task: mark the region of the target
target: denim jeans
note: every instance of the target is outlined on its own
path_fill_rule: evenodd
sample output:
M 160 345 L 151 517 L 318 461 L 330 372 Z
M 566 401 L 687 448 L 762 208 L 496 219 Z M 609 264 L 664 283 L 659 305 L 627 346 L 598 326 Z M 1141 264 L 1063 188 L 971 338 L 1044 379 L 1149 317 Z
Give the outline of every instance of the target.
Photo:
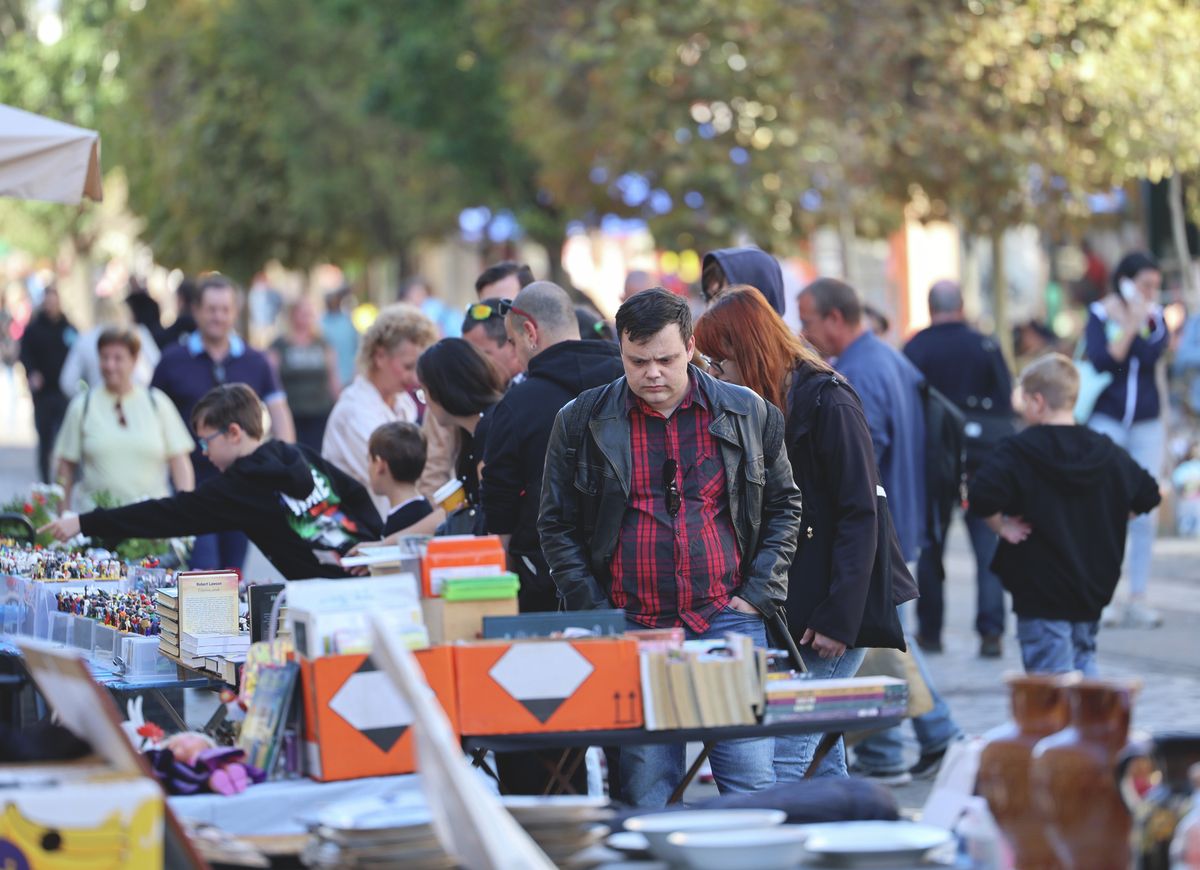
M 1021 649 L 1023 664 L 1027 673 L 1061 674 L 1077 670 L 1090 677 L 1099 675 L 1095 660 L 1096 642 L 1099 626 L 1097 621 L 1085 622 L 1018 617 L 1017 634 Z
M 775 736 L 774 763 L 775 775 L 777 782 L 789 782 L 803 779 L 823 734 L 814 734 Z M 800 650 L 806 669 L 816 678 L 849 678 L 856 674 L 866 654 L 866 648 L 847 649 L 842 656 L 824 660 L 808 646 L 801 646 Z M 814 773 L 814 777 L 833 776 L 848 776 L 844 742 L 840 737 Z
M 963 517 L 975 558 L 977 596 L 975 630 L 981 636 L 999 636 L 1004 634 L 1006 608 L 1003 588 L 1000 579 L 989 569 L 998 545 L 998 537 L 981 518 L 965 513 Z M 922 550 L 917 568 L 917 578 L 920 594 L 917 601 L 918 631 L 921 637 L 933 640 L 940 639 L 944 621 L 944 540 L 941 544 L 932 543 Z
M 1138 421 L 1127 427 L 1117 420 L 1102 414 L 1094 414 L 1088 422 L 1090 428 L 1107 436 L 1120 446 L 1126 449 L 1132 458 L 1157 480 L 1161 474 L 1164 451 L 1164 434 L 1161 420 L 1157 419 Z M 1138 515 L 1129 521 L 1125 565 L 1125 571 L 1128 575 L 1132 597 L 1142 597 L 1147 590 L 1157 518 L 1157 509 L 1147 514 Z
M 909 651 L 913 656 L 932 696 L 934 708 L 926 714 L 909 720 L 919 744 L 922 755 L 943 751 L 958 735 L 960 730 L 951 715 L 948 705 L 937 690 L 928 671 L 922 652 L 911 638 L 906 638 Z M 906 770 L 903 758 L 903 736 L 902 725 L 896 725 L 859 743 L 855 748 L 855 764 L 862 769 L 877 773 L 894 773 Z
M 245 561 L 249 540 L 242 531 L 225 531 L 196 536 L 192 554 L 189 564 L 190 570 L 221 570 L 229 568 L 241 570 Z
M 685 746 L 681 744 L 622 746 L 620 753 L 620 771 L 623 796 L 628 803 L 639 808 L 664 807 L 685 773 Z M 709 760 L 720 793 L 757 791 L 770 787 L 776 781 L 773 765 L 774 741 L 771 737 L 728 741 L 713 745 Z M 765 623 L 761 617 L 726 608 L 713 619 L 708 630 L 701 635 L 685 628 L 687 639 L 721 637 L 731 631 L 749 635 L 756 646 L 766 647 Z M 630 624 L 630 630 L 642 627 Z

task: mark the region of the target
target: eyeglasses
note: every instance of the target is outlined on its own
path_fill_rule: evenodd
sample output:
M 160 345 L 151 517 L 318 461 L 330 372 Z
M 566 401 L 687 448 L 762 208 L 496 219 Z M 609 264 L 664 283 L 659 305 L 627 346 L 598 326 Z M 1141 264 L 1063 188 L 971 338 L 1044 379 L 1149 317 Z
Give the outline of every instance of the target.
M 518 308 L 513 305 L 513 301 L 509 299 L 500 299 L 498 305 L 498 311 L 501 316 L 507 316 L 510 312 L 518 315 L 524 317 L 533 324 L 535 328 L 540 328 L 536 319 L 529 313 Z
M 467 305 L 466 310 L 466 315 L 469 319 L 480 322 L 484 322 L 494 317 L 503 316 L 504 312 L 500 311 L 498 303 L 494 305 L 488 302 L 478 302 Z
M 700 354 L 701 359 L 703 360 L 710 373 L 714 373 L 718 376 L 723 377 L 725 373 L 723 366 L 723 361 L 717 361 L 706 355 Z
M 123 411 L 122 405 L 120 400 L 118 400 L 115 406 L 115 410 L 118 420 L 119 425 L 122 427 L 127 427 L 127 420 Z
M 228 434 L 228 429 L 222 429 L 210 436 L 204 437 L 197 437 L 197 442 L 201 453 L 206 455 L 208 454 L 211 441 L 220 436 Z
M 677 516 L 681 508 L 682 498 L 676 479 L 678 470 L 678 462 L 673 459 L 669 459 L 664 462 L 663 471 L 663 483 L 665 494 L 667 512 L 673 519 Z

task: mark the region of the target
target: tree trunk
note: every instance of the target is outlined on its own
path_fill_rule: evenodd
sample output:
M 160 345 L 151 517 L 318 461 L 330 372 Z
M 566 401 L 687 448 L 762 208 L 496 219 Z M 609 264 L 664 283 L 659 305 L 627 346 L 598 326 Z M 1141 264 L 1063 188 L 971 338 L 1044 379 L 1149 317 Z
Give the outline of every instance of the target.
M 994 334 L 1011 369 L 1014 365 L 1014 352 L 1012 331 L 1009 323 L 1007 301 L 1008 291 L 1004 257 L 1003 230 L 997 229 L 992 231 L 990 238 L 992 259 L 992 302 L 994 325 Z
M 1170 211 L 1172 236 L 1179 264 L 1184 298 L 1190 309 L 1200 303 L 1192 260 L 1187 240 L 1185 207 L 1183 193 L 1182 175 L 1177 170 L 1168 180 L 1168 199 Z

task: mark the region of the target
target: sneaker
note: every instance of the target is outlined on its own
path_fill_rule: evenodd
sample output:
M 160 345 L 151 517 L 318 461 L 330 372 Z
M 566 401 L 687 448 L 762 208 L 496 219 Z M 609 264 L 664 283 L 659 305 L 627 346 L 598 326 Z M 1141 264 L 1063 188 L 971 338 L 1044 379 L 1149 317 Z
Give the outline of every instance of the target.
M 983 658 L 1001 658 L 1003 653 L 1002 637 L 999 635 L 985 635 L 981 637 L 979 656 Z
M 918 634 L 915 639 L 916 642 L 922 651 L 930 653 L 943 653 L 943 645 L 940 639 L 931 638 Z
M 1159 612 L 1139 602 L 1131 601 L 1125 611 L 1122 623 L 1125 627 L 1149 629 L 1161 627 L 1163 620 Z
M 932 779 L 936 777 L 946 753 L 946 747 L 938 751 L 922 754 L 916 763 L 908 772 L 913 779 Z
M 858 777 L 884 785 L 893 787 L 906 785 L 912 782 L 913 776 L 907 771 L 903 770 L 890 772 L 867 770 L 860 767 L 856 764 L 851 764 L 848 769 L 849 774 L 854 777 Z
M 1125 625 L 1125 609 L 1124 605 L 1112 602 L 1103 609 L 1101 617 L 1101 626 L 1110 628 Z

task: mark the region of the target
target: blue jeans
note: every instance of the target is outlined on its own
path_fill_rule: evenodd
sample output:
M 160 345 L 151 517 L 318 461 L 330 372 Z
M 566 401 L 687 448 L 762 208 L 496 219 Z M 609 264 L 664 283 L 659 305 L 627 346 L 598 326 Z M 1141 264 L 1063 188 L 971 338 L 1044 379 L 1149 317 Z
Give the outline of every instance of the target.
M 910 720 L 922 755 L 943 751 L 959 734 L 960 730 L 952 717 L 948 706 L 937 690 L 928 671 L 922 652 L 911 638 L 907 638 L 908 649 L 913 656 L 932 696 L 934 708 L 922 716 Z M 895 773 L 904 771 L 902 725 L 897 725 L 878 734 L 872 735 L 855 747 L 855 758 L 857 766 L 865 770 L 877 773 Z
M 1158 480 L 1162 469 L 1164 450 L 1164 434 L 1161 420 L 1156 418 L 1136 422 L 1127 427 L 1117 420 L 1102 414 L 1094 414 L 1088 422 L 1090 428 L 1105 435 L 1127 450 L 1131 457 L 1153 477 Z M 1131 595 L 1137 599 L 1146 593 L 1150 571 L 1157 516 L 1157 509 L 1147 514 L 1139 515 L 1129 520 L 1125 566 L 1125 570 L 1129 577 Z
M 1095 660 L 1096 642 L 1099 626 L 1097 621 L 1084 622 L 1018 617 L 1017 635 L 1021 648 L 1023 664 L 1027 673 L 1061 674 L 1077 670 L 1090 677 L 1099 675 Z
M 241 531 L 227 531 L 196 536 L 191 558 L 188 565 L 191 570 L 221 570 L 229 568 L 241 570 L 244 564 L 248 545 L 248 538 Z
M 775 736 L 774 765 L 777 782 L 789 782 L 803 779 L 812 761 L 813 756 L 823 735 L 813 734 Z M 847 649 L 843 655 L 830 659 L 823 659 L 808 646 L 801 646 L 800 650 L 806 669 L 816 678 L 849 678 L 856 674 L 866 654 L 866 649 Z M 840 737 L 814 773 L 814 777 L 833 776 L 848 776 L 844 742 Z
M 977 598 L 975 628 L 979 636 L 999 636 L 1004 634 L 1006 606 L 1001 580 L 989 569 L 998 545 L 998 537 L 981 518 L 965 513 L 964 520 L 976 562 Z M 921 637 L 931 640 L 940 640 L 944 619 L 944 542 L 930 544 L 921 551 L 916 574 L 921 596 L 917 600 L 918 631 Z
M 685 773 L 685 746 L 681 744 L 621 746 L 620 769 L 622 792 L 626 801 L 636 807 L 653 808 L 664 807 Z M 770 787 L 776 781 L 773 765 L 774 741 L 771 737 L 728 741 L 714 745 L 710 754 L 710 763 L 720 792 L 754 792 Z M 742 613 L 728 608 L 715 616 L 706 632 L 699 634 L 685 628 L 686 638 L 691 639 L 721 637 L 731 631 L 749 635 L 756 646 L 766 647 L 765 623 L 760 616 Z M 642 628 L 631 623 L 629 629 Z

